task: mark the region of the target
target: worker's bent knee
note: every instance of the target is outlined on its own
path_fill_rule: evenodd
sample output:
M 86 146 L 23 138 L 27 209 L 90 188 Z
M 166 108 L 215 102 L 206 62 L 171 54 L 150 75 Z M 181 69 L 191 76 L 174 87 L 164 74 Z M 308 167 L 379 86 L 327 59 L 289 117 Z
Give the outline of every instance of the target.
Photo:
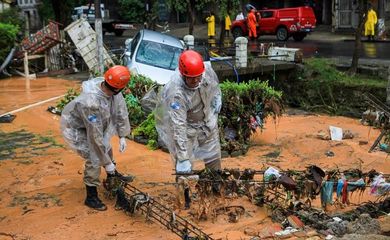
M 206 163 L 205 164 L 206 168 L 213 170 L 219 170 L 223 169 L 221 167 L 221 160 L 220 158 Z

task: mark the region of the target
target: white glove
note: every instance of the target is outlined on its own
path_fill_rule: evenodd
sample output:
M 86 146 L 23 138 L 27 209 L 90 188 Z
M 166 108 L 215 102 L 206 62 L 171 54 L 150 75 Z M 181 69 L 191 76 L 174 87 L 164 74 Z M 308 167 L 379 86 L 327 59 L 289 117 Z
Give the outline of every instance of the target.
M 189 160 L 187 159 L 182 161 L 177 161 L 176 166 L 176 172 L 179 173 L 190 173 L 192 170 L 192 166 Z
M 125 151 L 127 146 L 126 139 L 123 137 L 121 137 L 119 143 L 120 144 L 119 148 L 119 152 L 121 152 L 121 153 Z
M 113 163 L 111 163 L 107 165 L 106 164 L 105 169 L 108 174 L 114 174 L 115 172 L 116 167 L 115 166 Z

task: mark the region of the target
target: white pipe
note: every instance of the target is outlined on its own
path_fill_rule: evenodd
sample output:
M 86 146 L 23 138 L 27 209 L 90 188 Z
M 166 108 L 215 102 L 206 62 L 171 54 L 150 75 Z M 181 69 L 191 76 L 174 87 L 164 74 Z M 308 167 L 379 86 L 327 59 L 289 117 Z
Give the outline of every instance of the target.
M 0 117 L 2 117 L 6 115 L 15 113 L 21 111 L 25 110 L 26 109 L 40 105 L 44 103 L 52 101 L 65 96 L 67 94 L 65 94 L 55 97 L 45 100 L 32 104 L 29 105 L 12 111 L 5 113 L 0 115 Z

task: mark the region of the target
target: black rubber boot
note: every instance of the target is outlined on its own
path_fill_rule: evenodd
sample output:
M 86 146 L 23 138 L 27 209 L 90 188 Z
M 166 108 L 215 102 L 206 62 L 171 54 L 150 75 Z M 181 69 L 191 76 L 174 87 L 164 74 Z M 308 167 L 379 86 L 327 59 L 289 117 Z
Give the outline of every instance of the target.
M 108 179 L 113 178 L 115 177 L 124 182 L 129 183 L 127 182 L 132 182 L 135 178 L 135 176 L 129 175 L 125 176 L 120 173 L 119 173 L 116 169 L 114 174 L 108 174 L 107 172 L 107 179 L 110 180 Z
M 100 211 L 105 211 L 107 208 L 105 204 L 99 199 L 96 186 L 88 186 L 86 185 L 87 196 L 84 203 L 85 203 L 85 205 L 93 209 Z
M 189 193 L 189 188 L 185 188 L 184 190 L 185 204 L 185 209 L 190 209 L 191 202 L 190 191 Z

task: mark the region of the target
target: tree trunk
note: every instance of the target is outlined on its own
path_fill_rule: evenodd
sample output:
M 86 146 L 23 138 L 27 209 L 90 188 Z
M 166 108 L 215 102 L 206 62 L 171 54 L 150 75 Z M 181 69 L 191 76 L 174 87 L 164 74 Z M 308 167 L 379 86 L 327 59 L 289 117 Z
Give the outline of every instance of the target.
M 102 24 L 102 16 L 100 8 L 100 5 L 101 1 L 99 0 L 95 0 L 95 26 L 96 38 L 97 50 L 96 48 L 97 54 L 97 62 L 98 64 L 97 69 L 99 73 L 98 77 L 99 76 L 102 76 L 104 71 L 104 62 L 103 47 L 103 43 Z
M 220 37 L 219 42 L 220 47 L 222 47 L 224 42 L 225 36 L 225 17 L 221 17 L 220 26 Z
M 189 34 L 192 35 L 193 35 L 195 20 L 195 1 L 193 0 L 189 0 L 188 3 L 189 22 Z
M 386 103 L 389 107 L 390 105 L 390 65 L 388 68 L 388 81 L 386 91 L 387 92 Z
M 359 17 L 359 24 L 355 32 L 355 45 L 353 54 L 352 59 L 351 68 L 350 66 L 349 72 L 353 74 L 356 74 L 358 69 L 358 64 L 360 55 L 361 47 L 361 37 L 364 25 L 366 18 L 366 13 L 365 15 L 366 9 L 366 1 L 364 0 L 360 0 L 359 3 L 359 12 L 360 10 Z

